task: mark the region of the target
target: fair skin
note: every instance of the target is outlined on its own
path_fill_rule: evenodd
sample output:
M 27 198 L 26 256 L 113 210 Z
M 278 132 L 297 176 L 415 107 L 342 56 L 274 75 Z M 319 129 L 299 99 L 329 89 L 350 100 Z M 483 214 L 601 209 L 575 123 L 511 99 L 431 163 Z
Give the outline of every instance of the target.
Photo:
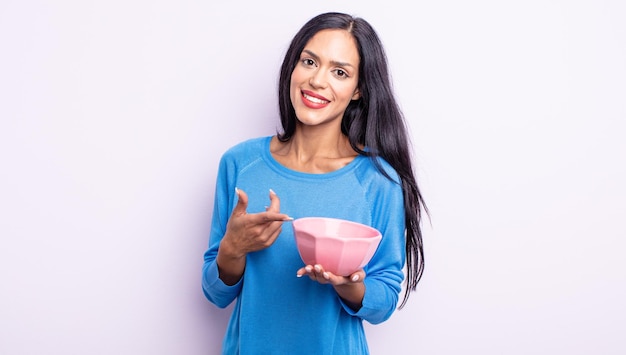
M 301 54 L 300 60 L 292 72 L 290 94 L 298 120 L 293 138 L 286 142 L 280 142 L 275 136 L 271 141 L 270 150 L 274 158 L 285 167 L 298 171 L 319 174 L 337 170 L 351 162 L 358 154 L 350 145 L 347 137 L 341 133 L 341 121 L 346 108 L 351 101 L 359 98 L 358 83 L 360 59 L 354 38 L 346 30 L 322 30 L 310 39 Z M 232 214 L 218 252 L 217 261 L 221 279 L 227 284 L 236 284 L 243 274 L 246 254 L 269 247 L 278 237 L 283 222 L 291 219 L 280 211 L 280 199 L 270 190 L 270 205 L 264 213 L 246 214 L 247 197 L 243 191 L 237 190 L 239 201 Z M 323 265 L 307 265 L 296 272 L 298 277 L 306 276 L 322 284 L 331 284 L 342 299 L 355 311 L 361 307 L 365 289 L 363 282 L 365 274 L 362 269 L 348 276 L 339 276 L 325 270 Z

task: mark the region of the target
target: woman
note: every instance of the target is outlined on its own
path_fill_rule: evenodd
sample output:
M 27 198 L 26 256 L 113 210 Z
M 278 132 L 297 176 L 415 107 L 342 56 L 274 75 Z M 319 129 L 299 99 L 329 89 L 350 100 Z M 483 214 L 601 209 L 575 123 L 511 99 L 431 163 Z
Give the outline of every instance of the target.
M 405 124 L 392 92 L 384 50 L 374 30 L 365 20 L 340 13 L 326 13 L 315 17 L 305 24 L 293 39 L 282 64 L 279 83 L 279 99 L 282 131 L 275 136 L 252 139 L 234 146 L 225 153 L 220 162 L 209 248 L 204 256 L 203 289 L 207 298 L 219 307 L 225 307 L 237 299 L 223 344 L 223 354 L 251 353 L 306 354 L 368 354 L 362 319 L 374 324 L 387 320 L 395 310 L 404 277 L 403 268 L 407 264 L 407 289 L 401 307 L 420 279 L 423 269 L 423 254 L 420 219 L 423 202 L 414 176 Z M 310 216 L 343 218 L 370 225 L 381 231 L 383 237 L 375 255 L 365 268 L 345 277 L 325 271 L 323 265 L 303 265 L 296 248 L 291 225 L 282 225 L 290 219 Z

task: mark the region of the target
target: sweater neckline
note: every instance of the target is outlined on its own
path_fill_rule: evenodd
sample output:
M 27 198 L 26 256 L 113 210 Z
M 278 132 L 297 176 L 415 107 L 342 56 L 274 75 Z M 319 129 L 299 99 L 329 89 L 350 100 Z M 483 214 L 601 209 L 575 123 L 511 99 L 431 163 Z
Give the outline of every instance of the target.
M 286 167 L 276 160 L 271 153 L 270 148 L 270 143 L 273 137 L 274 136 L 268 136 L 264 139 L 263 146 L 263 159 L 267 162 L 270 167 L 279 173 L 291 177 L 316 180 L 331 179 L 344 175 L 354 170 L 366 157 L 360 154 L 356 156 L 353 160 L 344 166 L 336 170 L 325 173 L 310 173 L 294 170 Z

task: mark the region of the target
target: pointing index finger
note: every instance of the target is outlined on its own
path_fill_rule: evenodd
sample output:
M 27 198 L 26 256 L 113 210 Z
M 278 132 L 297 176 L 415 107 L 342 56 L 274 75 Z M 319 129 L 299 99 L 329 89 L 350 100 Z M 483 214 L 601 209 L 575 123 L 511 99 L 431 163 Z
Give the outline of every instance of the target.
M 291 221 L 294 219 L 286 214 L 270 211 L 266 212 L 263 212 L 255 214 L 249 214 L 248 217 L 253 218 L 252 222 L 260 224 L 274 222 L 278 221 L 285 222 Z

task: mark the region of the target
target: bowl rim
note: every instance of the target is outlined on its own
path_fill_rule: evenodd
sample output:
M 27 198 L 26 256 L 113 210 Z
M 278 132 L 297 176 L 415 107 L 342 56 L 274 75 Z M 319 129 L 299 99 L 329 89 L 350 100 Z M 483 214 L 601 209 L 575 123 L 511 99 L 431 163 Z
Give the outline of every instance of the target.
M 375 235 L 364 237 L 352 237 L 348 240 L 370 240 L 378 238 L 382 238 L 382 233 L 377 229 L 371 226 L 358 222 L 350 220 L 340 218 L 332 217 L 322 217 L 310 216 L 308 217 L 303 217 L 294 219 L 292 223 L 294 230 L 297 228 L 298 221 L 313 220 L 331 220 L 350 224 L 365 228 L 371 231 Z M 346 240 L 343 238 L 338 238 L 334 236 L 316 236 L 316 238 L 329 239 L 335 239 Z

